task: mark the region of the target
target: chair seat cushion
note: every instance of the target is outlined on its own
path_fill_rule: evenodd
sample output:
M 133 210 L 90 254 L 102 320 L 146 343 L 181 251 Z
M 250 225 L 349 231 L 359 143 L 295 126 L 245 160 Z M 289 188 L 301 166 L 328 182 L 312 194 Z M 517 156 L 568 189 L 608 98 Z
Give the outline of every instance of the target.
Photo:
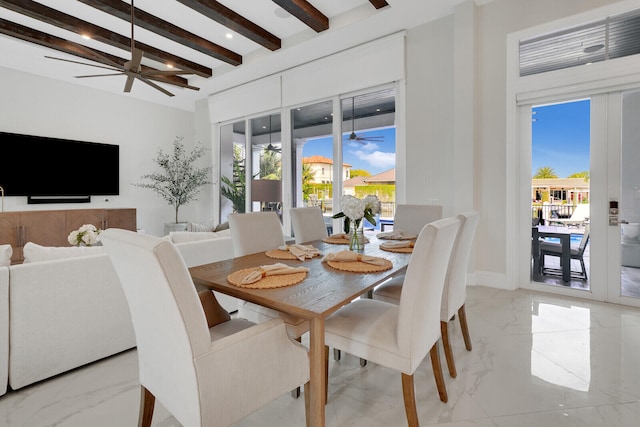
M 330 347 L 342 350 L 347 353 L 388 367 L 392 367 L 408 374 L 412 374 L 410 360 L 406 357 L 400 354 L 397 337 L 398 305 L 370 299 L 359 299 L 343 307 L 325 320 L 325 344 Z
M 541 252 L 560 254 L 562 253 L 562 247 L 560 243 L 550 242 L 540 242 L 540 248 Z M 574 245 L 571 246 L 570 254 L 573 256 L 578 255 L 579 251 L 579 247 Z
M 215 341 L 220 339 L 234 334 L 240 331 L 251 327 L 255 325 L 255 324 L 251 322 L 244 319 L 232 319 L 221 323 L 209 329 L 210 336 L 212 341 Z

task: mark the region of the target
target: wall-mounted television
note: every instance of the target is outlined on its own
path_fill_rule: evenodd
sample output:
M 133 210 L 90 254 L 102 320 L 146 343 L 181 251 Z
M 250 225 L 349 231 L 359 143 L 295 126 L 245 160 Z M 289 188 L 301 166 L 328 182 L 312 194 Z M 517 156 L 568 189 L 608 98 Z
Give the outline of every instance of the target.
M 119 195 L 119 149 L 118 145 L 0 132 L 0 186 L 5 190 L 5 196 L 70 196 Z

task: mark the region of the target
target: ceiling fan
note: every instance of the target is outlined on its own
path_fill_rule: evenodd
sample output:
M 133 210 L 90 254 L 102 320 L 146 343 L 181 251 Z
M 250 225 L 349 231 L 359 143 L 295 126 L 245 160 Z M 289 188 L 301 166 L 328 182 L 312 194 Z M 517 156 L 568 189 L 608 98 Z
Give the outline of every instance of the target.
M 358 142 L 364 145 L 367 142 L 380 142 L 384 141 L 384 136 L 377 136 L 361 137 L 356 135 L 355 130 L 355 111 L 354 107 L 355 101 L 355 97 L 352 97 L 352 132 L 346 140 L 348 142 Z
M 191 74 L 191 72 L 174 70 L 160 70 L 150 69 L 142 70 L 141 63 L 143 56 L 143 51 L 135 47 L 134 30 L 134 0 L 131 0 L 131 59 L 121 64 L 120 64 L 105 56 L 96 53 L 101 59 L 111 66 L 93 64 L 48 56 L 44 56 L 47 58 L 105 69 L 114 71 L 114 73 L 90 75 L 74 76 L 77 78 L 88 78 L 125 75 L 127 78 L 124 88 L 124 92 L 130 92 L 135 79 L 139 80 L 169 96 L 175 95 L 149 79 L 155 76 L 165 76 Z M 165 83 L 171 84 L 169 81 Z
M 281 153 L 282 149 L 277 147 L 273 145 L 271 140 L 272 136 L 272 117 L 273 116 L 269 115 L 269 143 L 265 150 L 277 153 Z

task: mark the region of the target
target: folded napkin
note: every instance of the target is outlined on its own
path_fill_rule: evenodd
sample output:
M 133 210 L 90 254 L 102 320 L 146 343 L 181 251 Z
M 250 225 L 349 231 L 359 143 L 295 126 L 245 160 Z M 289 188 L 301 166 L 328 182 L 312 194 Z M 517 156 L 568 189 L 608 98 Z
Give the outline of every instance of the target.
M 369 264 L 375 265 L 382 266 L 386 265 L 386 259 L 374 257 L 361 254 L 352 251 L 346 250 L 342 251 L 329 253 L 323 257 L 322 262 L 332 261 L 343 262 L 363 262 Z
M 295 245 L 290 245 L 280 246 L 278 249 L 291 252 L 290 253 L 301 261 L 315 257 L 321 255 L 319 250 L 311 245 L 293 244 Z
M 385 242 L 380 245 L 380 247 L 385 248 L 391 249 L 400 248 L 413 248 L 415 243 L 414 241 L 409 240 L 406 240 L 402 241 L 395 241 Z
M 349 237 L 347 234 L 341 233 L 337 233 L 339 234 L 333 234 L 329 236 L 330 238 L 337 239 L 349 239 Z
M 281 263 L 276 263 L 276 264 L 260 266 L 257 270 L 252 271 L 243 278 L 240 283 L 241 285 L 245 285 L 253 283 L 258 281 L 267 276 L 282 275 L 292 274 L 304 272 L 308 272 L 310 270 L 305 267 L 291 267 L 285 264 Z
M 397 239 L 395 240 L 404 239 L 414 239 L 418 237 L 414 234 L 405 232 L 402 230 L 392 230 L 394 231 L 378 233 L 377 237 L 381 239 Z

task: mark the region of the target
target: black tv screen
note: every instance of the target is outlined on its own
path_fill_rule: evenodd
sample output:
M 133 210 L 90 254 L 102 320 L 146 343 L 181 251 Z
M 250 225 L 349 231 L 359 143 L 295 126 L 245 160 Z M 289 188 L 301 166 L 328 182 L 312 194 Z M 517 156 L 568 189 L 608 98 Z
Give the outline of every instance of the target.
M 0 132 L 0 154 L 2 158 L 0 169 L 0 186 L 5 190 L 5 196 L 70 196 L 119 195 L 119 146 L 117 145 Z

